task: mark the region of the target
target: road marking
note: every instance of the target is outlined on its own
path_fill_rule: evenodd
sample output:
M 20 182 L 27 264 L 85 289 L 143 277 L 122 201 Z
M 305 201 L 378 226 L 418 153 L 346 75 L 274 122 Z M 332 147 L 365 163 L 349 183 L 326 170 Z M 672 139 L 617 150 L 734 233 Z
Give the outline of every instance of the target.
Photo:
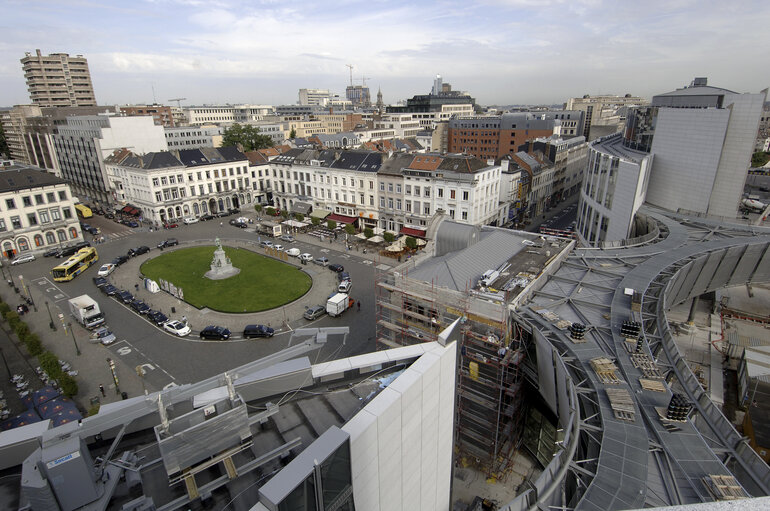
M 124 339 L 112 346 L 122 343 L 124 343 L 128 346 L 123 346 L 115 350 L 119 355 L 124 356 L 128 355 L 134 351 L 149 362 L 152 362 L 152 364 L 147 363 L 142 365 L 142 367 L 147 367 L 151 369 L 151 370 L 158 369 L 162 372 L 172 380 L 175 380 L 175 378 L 158 364 L 154 362 L 145 354 L 140 350 Z

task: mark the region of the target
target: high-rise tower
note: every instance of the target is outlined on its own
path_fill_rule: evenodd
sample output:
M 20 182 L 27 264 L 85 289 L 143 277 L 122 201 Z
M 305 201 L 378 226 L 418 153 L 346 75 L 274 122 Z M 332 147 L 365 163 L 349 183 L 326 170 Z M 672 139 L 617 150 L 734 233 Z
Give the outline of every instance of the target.
M 27 52 L 21 60 L 32 103 L 44 107 L 96 106 L 96 102 L 87 61 L 81 54 L 71 58 L 67 53 L 56 53 L 44 56 L 38 48 L 35 55 Z

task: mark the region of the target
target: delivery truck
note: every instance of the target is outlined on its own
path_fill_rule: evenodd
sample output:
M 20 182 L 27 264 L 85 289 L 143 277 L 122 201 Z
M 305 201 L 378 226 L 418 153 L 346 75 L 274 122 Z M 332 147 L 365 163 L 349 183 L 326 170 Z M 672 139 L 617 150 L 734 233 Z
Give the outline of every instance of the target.
M 90 329 L 103 324 L 105 320 L 103 315 L 97 302 L 87 295 L 82 295 L 68 300 L 71 314 L 78 322 L 86 328 Z
M 336 293 L 327 300 L 326 309 L 329 316 L 336 317 L 342 314 L 346 310 L 350 308 L 355 304 L 355 300 L 349 297 L 349 295 L 345 293 Z

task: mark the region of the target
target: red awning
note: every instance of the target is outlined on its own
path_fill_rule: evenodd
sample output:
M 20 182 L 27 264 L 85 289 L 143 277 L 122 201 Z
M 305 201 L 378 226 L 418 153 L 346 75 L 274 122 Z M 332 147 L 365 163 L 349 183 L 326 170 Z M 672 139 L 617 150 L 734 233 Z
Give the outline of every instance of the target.
M 129 213 L 130 215 L 130 211 L 134 208 L 130 205 L 126 205 L 120 210 L 125 213 Z
M 402 227 L 399 234 L 403 234 L 409 236 L 424 238 L 426 235 L 426 231 L 424 230 L 410 228 L 406 227 Z
M 325 220 L 334 220 L 332 221 L 348 224 L 354 223 L 357 219 L 357 217 L 346 216 L 333 213 L 327 216 Z

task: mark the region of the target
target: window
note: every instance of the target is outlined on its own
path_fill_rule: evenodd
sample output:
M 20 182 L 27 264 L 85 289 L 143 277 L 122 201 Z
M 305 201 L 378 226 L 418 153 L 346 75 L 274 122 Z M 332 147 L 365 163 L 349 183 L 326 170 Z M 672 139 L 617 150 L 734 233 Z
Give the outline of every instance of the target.
M 153 178 L 152 181 L 153 186 L 159 186 L 159 179 L 157 178 Z
M 462 198 L 462 200 L 466 201 L 469 200 L 469 192 L 467 191 L 463 191 Z
M 10 218 L 10 219 L 12 226 L 15 229 L 21 229 L 22 225 L 19 216 L 14 216 Z
M 402 208 L 402 203 L 401 199 L 397 199 L 396 202 L 396 208 L 397 210 L 401 210 Z
M 430 205 L 429 203 L 425 203 L 424 206 L 424 211 L 423 211 L 425 215 L 430 215 Z
M 374 197 L 373 195 L 369 195 L 369 204 L 370 206 L 374 206 Z
M 430 188 L 426 187 L 424 189 L 424 196 L 426 197 L 430 197 Z
M 78 237 L 77 229 L 73 227 L 71 227 L 69 231 L 70 231 L 70 235 L 71 239 L 77 239 Z
M 45 223 L 49 223 L 50 221 L 49 215 L 47 210 L 39 210 L 38 213 L 40 219 L 40 223 L 45 224 Z
M 388 207 L 389 209 L 393 209 L 393 200 L 392 198 L 388 198 Z
M 218 169 L 214 169 L 214 177 L 217 178 L 219 177 L 219 171 Z M 281 177 L 283 177 L 282 175 Z
M 175 176 L 171 175 L 172 176 L 168 176 L 169 184 L 174 184 L 176 183 L 176 179 Z
M 346 178 L 342 177 L 344 178 L 341 178 L 342 186 L 346 186 Z
M 393 183 L 388 183 L 388 192 L 393 192 Z
M 385 199 L 384 197 L 380 197 L 380 207 L 383 208 L 385 207 Z
M 67 195 L 66 191 L 59 191 L 58 194 L 59 200 L 62 201 L 66 200 L 67 199 Z
M 27 207 L 32 205 L 31 198 L 32 197 L 27 196 L 23 196 L 25 197 L 22 197 L 23 202 L 23 206 Z
M 35 214 L 36 213 L 29 213 L 28 215 L 28 219 L 29 223 L 31 226 L 39 224 L 38 223 L 37 218 Z
M 453 209 L 449 209 L 449 215 L 451 219 L 454 219 L 455 217 L 455 210 Z
M 53 221 L 57 221 L 61 220 L 61 216 L 60 212 L 58 208 L 51 208 L 50 211 L 51 217 Z
M 177 182 L 179 183 L 183 183 L 183 176 L 184 175 L 180 174 L 178 175 L 177 176 Z
M 0 219 L 0 232 L 5 232 L 7 229 L 4 219 Z
M 39 247 L 43 246 L 43 237 L 40 235 L 38 234 L 34 236 L 34 242 L 36 247 Z
M 359 203 L 360 205 L 364 205 L 364 195 L 365 194 L 361 193 L 359 195 Z
M 456 198 L 456 190 L 450 190 L 450 199 L 453 200 Z
M 204 185 L 200 184 L 199 186 L 198 184 L 199 195 L 204 195 L 205 193 L 205 189 Z
M 405 194 L 407 195 L 411 195 L 411 185 L 405 185 Z
M 55 194 L 52 192 L 48 192 L 46 196 L 49 203 L 56 202 Z
M 46 241 L 50 246 L 50 244 L 54 244 L 56 243 L 56 239 L 54 233 L 49 231 L 49 232 L 46 233 Z
M 406 212 L 411 213 L 412 211 L 412 205 L 411 201 L 406 200 L 405 205 Z
M 162 194 L 159 190 L 158 192 L 155 192 L 155 198 L 156 202 L 161 202 L 163 199 Z
M 380 184 L 380 191 L 385 191 L 385 184 L 386 183 L 382 182 Z
M 401 184 L 396 184 L 396 193 L 402 193 L 402 188 Z
M 468 218 L 468 212 L 466 211 L 462 211 L 461 216 L 462 220 L 467 220 Z
M 67 241 L 67 237 L 65 232 L 64 230 L 60 230 L 56 232 L 58 233 L 57 234 L 59 242 L 65 242 Z
M 374 183 L 373 181 L 369 181 L 369 188 L 370 190 L 374 188 Z
M 68 207 L 64 207 L 62 210 L 63 214 L 63 217 L 66 219 L 71 219 L 72 217 L 72 213 L 70 208 Z
M 164 175 L 160 180 L 162 185 L 164 186 L 168 184 L 168 181 L 166 177 Z
M 195 188 L 194 186 L 190 186 L 190 195 L 193 196 L 195 195 Z
M 443 188 L 438 188 L 437 191 L 437 197 L 439 198 L 443 198 Z
M 419 197 L 421 193 L 421 191 L 420 186 L 415 186 L 414 189 L 414 195 Z
M 29 244 L 26 238 L 20 238 L 17 243 L 18 243 L 19 248 L 20 252 L 25 252 L 29 250 L 30 249 Z
M 364 182 L 361 178 L 361 180 L 359 180 L 359 186 L 360 188 L 364 188 Z

